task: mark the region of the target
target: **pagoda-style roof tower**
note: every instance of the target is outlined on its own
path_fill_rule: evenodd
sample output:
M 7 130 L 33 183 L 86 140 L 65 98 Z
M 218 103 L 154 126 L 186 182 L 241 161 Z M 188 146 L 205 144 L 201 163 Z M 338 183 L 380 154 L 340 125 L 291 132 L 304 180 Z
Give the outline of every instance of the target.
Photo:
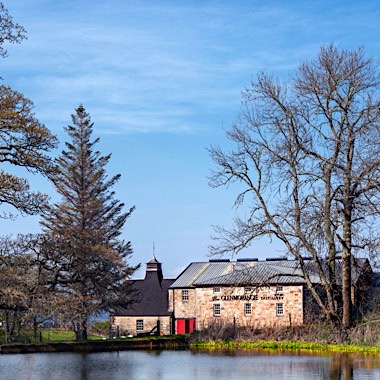
M 145 279 L 149 278 L 157 277 L 158 280 L 161 284 L 161 282 L 163 278 L 162 266 L 160 262 L 157 260 L 155 256 L 154 255 L 150 261 L 146 263 L 146 272 Z

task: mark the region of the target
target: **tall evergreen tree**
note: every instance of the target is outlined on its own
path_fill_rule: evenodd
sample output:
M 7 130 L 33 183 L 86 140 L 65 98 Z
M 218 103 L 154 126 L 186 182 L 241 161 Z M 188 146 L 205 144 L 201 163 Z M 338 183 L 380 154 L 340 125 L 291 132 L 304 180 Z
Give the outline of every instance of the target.
M 67 299 L 66 307 L 69 306 L 71 316 L 77 339 L 87 339 L 87 320 L 90 315 L 120 303 L 124 305 L 131 301 L 131 293 L 127 288 L 127 280 L 136 268 L 129 265 L 126 260 L 132 253 L 131 243 L 119 239 L 123 227 L 133 208 L 123 212 L 124 204 L 114 198 L 115 192 L 110 190 L 120 178 L 119 174 L 108 179 L 105 168 L 110 159 L 111 155 L 102 156 L 95 148 L 99 138 L 92 141 L 93 123 L 81 104 L 72 116 L 72 125 L 64 128 L 72 141 L 66 143 L 66 148 L 56 160 L 58 171 L 53 178 L 53 182 L 61 198 L 60 202 L 53 205 L 45 212 L 41 223 L 44 230 L 49 237 L 49 242 L 45 247 L 46 261 L 51 272 L 51 281 L 55 288 L 63 293 L 62 299 Z

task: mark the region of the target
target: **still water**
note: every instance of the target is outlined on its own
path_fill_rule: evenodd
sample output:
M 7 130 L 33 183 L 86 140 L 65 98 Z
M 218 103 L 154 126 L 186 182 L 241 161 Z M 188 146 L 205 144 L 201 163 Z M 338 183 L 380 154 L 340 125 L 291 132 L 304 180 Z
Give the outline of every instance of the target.
M 197 379 L 201 380 L 266 379 L 276 380 L 281 379 L 307 380 L 320 379 L 338 380 L 343 379 L 380 379 L 380 356 L 342 355 L 343 354 L 323 355 L 309 355 L 298 353 L 275 353 L 251 351 L 237 352 L 222 352 L 167 351 L 157 352 L 133 351 L 121 351 L 119 352 L 93 353 L 88 354 L 66 353 L 0 355 L 0 380 L 32 379 L 41 380 L 55 379 L 72 380 L 112 380 L 116 379 L 139 380 L 158 380 Z

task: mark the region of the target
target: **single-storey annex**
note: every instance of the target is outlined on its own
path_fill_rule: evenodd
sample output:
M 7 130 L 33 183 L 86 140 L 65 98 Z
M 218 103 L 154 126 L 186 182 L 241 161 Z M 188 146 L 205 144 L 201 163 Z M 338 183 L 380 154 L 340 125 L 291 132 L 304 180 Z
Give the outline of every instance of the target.
M 138 301 L 127 308 L 114 308 L 110 313 L 110 321 L 111 335 L 116 336 L 124 336 L 146 334 L 168 335 L 174 333 L 172 313 L 169 309 L 168 304 L 168 289 L 173 283 L 175 279 L 164 279 L 161 263 L 154 257 L 146 264 L 146 271 L 145 278 L 140 280 L 131 280 L 134 289 L 136 293 Z

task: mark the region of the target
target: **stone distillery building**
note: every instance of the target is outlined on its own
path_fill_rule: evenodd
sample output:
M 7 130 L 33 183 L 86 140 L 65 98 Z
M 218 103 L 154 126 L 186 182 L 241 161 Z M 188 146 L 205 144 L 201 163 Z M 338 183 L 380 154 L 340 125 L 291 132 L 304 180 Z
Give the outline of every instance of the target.
M 318 316 L 318 310 L 307 288 L 301 272 L 298 260 L 276 259 L 260 260 L 256 259 L 220 260 L 211 260 L 207 262 L 193 262 L 175 279 L 164 279 L 161 265 L 154 256 L 147 264 L 145 280 L 134 280 L 134 286 L 140 296 L 140 301 L 127 309 L 120 308 L 111 312 L 111 327 L 115 335 L 164 334 L 183 334 L 217 325 L 231 325 L 252 328 L 290 326 L 300 325 L 306 322 L 309 316 Z M 364 294 L 368 294 L 368 274 L 372 273 L 368 260 L 357 260 L 352 270 L 353 300 L 354 309 L 358 311 L 365 302 Z M 319 277 L 315 272 L 313 263 L 305 259 L 311 280 L 315 285 L 320 283 Z
M 231 324 L 243 327 L 276 327 L 303 324 L 307 315 L 314 314 L 317 309 L 307 289 L 297 260 L 275 259 L 269 259 L 262 261 L 255 259 L 242 259 L 235 262 L 227 260 L 211 260 L 207 262 L 191 263 L 169 288 L 170 309 L 173 313 L 176 333 L 187 333 L 209 327 L 216 324 L 221 325 Z M 361 273 L 370 271 L 368 260 L 363 260 L 353 270 L 353 303 L 360 299 L 355 285 L 361 277 Z M 320 283 L 318 275 L 313 275 L 313 264 L 309 262 L 311 281 L 316 284 Z

